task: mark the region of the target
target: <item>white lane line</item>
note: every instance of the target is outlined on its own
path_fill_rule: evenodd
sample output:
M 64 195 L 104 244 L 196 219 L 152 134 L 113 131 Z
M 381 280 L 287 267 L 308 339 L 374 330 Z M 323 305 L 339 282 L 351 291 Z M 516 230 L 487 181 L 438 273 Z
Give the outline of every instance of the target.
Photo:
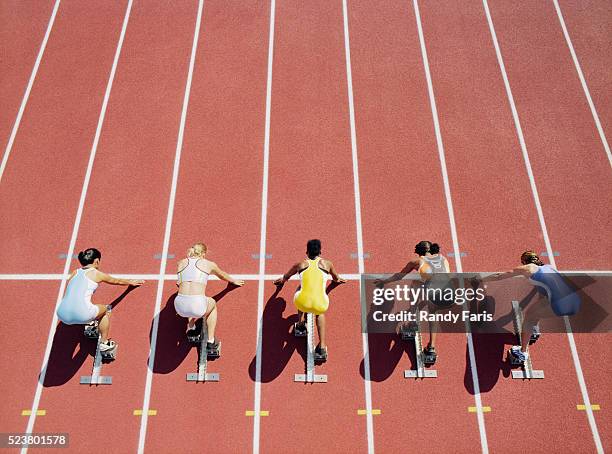
M 0 281 L 37 281 L 58 280 L 67 279 L 70 274 L 0 274 Z M 120 274 L 110 273 L 112 276 L 124 279 L 138 279 L 143 280 L 156 281 L 160 279 L 160 274 Z M 612 270 L 590 270 L 586 271 L 578 270 L 560 270 L 560 272 L 573 275 L 578 274 L 608 275 L 612 274 Z M 261 275 L 257 274 L 235 274 L 234 278 L 249 281 L 259 281 Z M 361 274 L 342 274 L 342 277 L 350 281 L 356 281 L 361 279 Z M 281 277 L 281 274 L 264 274 L 263 276 L 265 281 L 272 281 Z M 177 274 L 166 274 L 161 278 L 166 281 L 173 281 L 177 280 Z M 217 276 L 210 276 L 208 280 L 220 280 Z M 289 280 L 296 281 L 300 279 L 296 276 L 292 276 Z M 486 274 L 493 274 L 493 271 L 479 273 Z M 410 274 L 405 278 L 410 280 Z
M 20 125 L 21 120 L 27 104 L 32 87 L 34 82 L 50 35 L 61 0 L 56 0 L 54 7 L 52 11 L 44 37 L 42 42 L 31 74 L 13 127 L 0 165 L 0 182 L 1 182 L 13 144 Z
M 159 315 L 163 293 L 165 273 L 166 269 L 176 194 L 185 127 L 192 81 L 200 30 L 204 0 L 199 0 L 195 27 L 188 71 L 181 114 L 174 161 L 171 187 L 168 205 L 164 237 L 154 312 L 154 315 L 144 396 L 143 401 L 141 422 L 138 446 L 138 453 L 143 454 L 145 445 L 153 375 L 159 320 Z
M 549 260 L 552 266 L 556 268 L 555 260 L 544 218 L 543 212 L 524 138 L 518 114 L 506 71 L 487 0 L 483 0 L 483 4 L 501 72 L 510 105 L 526 168 L 528 175 L 541 229 L 544 239 Z M 573 335 L 568 317 L 564 317 L 569 344 L 584 404 L 586 405 L 586 412 L 596 448 L 598 453 L 604 453 L 595 419 L 590 403 L 590 400 L 587 389 Z
M 462 267 L 458 237 L 457 233 L 449 181 L 441 132 L 432 81 L 429 66 L 427 53 L 421 21 L 419 8 L 417 0 L 413 0 L 413 3 L 417 25 L 420 44 L 428 90 L 432 113 L 436 139 L 440 162 L 446 200 L 454 252 L 455 265 L 458 273 L 462 273 Z M 485 454 L 489 452 L 482 402 L 480 391 L 475 354 L 472 335 L 468 328 L 467 334 L 468 348 L 474 394 L 482 453 Z
M 262 356 L 263 317 L 264 295 L 266 277 L 265 272 L 267 225 L 269 159 L 272 80 L 275 21 L 275 0 L 271 0 L 270 5 L 269 37 L 268 50 L 266 96 L 264 135 L 263 164 L 261 209 L 260 243 L 259 258 L 258 291 L 256 345 L 256 369 L 254 389 L 253 447 L 253 453 L 258 454 L 260 449 L 260 435 L 261 419 L 260 415 L 261 401 L 261 378 Z
M 361 205 L 359 178 L 358 156 L 354 104 L 351 60 L 347 4 L 347 0 L 343 0 L 343 16 L 345 55 L 349 110 L 351 144 L 353 171 L 355 212 L 358 264 L 358 270 L 360 274 L 365 272 L 362 228 Z M 368 446 L 368 453 L 373 454 L 375 450 L 372 408 L 372 400 L 370 366 L 368 337 L 367 333 L 362 333 L 362 347 L 364 358 L 364 385 L 366 409 L 366 426 Z
M 593 101 L 576 54 L 568 31 L 559 5 L 557 0 L 553 0 L 559 21 L 562 28 L 565 39 L 569 49 L 575 66 L 584 92 L 586 97 L 603 146 L 608 158 L 611 168 L 612 166 L 612 154 Z
M 57 324 L 57 316 L 56 311 L 63 296 L 67 281 L 66 276 L 69 272 L 77 238 L 87 193 L 98 145 L 112 87 L 132 7 L 132 0 L 129 0 L 126 10 L 109 77 L 99 117 L 81 192 L 77 211 L 64 267 L 63 275 L 60 286 L 49 332 L 43 361 L 27 427 L 25 432 L 29 433 L 33 432 L 35 422 L 44 382 L 50 353 Z M 22 454 L 27 452 L 27 444 L 21 450 Z

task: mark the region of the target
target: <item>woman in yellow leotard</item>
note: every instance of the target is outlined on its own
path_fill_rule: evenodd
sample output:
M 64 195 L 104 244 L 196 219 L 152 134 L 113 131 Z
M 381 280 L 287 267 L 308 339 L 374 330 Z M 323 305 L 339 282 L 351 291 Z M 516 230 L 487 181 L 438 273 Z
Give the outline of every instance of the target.
M 293 265 L 285 275 L 274 281 L 274 285 L 281 286 L 293 275 L 298 273 L 301 283 L 294 296 L 294 303 L 298 311 L 299 320 L 295 327 L 296 331 L 304 332 L 306 328 L 304 317 L 304 313 L 312 313 L 316 316 L 316 320 L 319 336 L 319 342 L 316 348 L 317 354 L 327 357 L 325 313 L 329 305 L 329 300 L 326 291 L 326 282 L 330 276 L 337 283 L 343 283 L 347 281 L 340 277 L 335 270 L 332 262 L 321 257 L 321 242 L 317 239 L 307 241 L 307 258 Z

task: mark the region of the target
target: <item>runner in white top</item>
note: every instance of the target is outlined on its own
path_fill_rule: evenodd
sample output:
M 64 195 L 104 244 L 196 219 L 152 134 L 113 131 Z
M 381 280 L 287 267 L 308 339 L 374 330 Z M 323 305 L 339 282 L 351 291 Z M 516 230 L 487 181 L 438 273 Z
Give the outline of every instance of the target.
M 195 323 L 199 318 L 206 317 L 208 337 L 207 342 L 207 349 L 209 353 L 214 352 L 218 347 L 219 342 L 214 337 L 217 319 L 217 312 L 216 303 L 213 298 L 204 296 L 209 275 L 213 274 L 232 285 L 243 286 L 245 281 L 236 279 L 220 269 L 217 264 L 206 259 L 207 247 L 202 243 L 197 243 L 189 248 L 186 258 L 179 261 L 177 273 L 179 290 L 174 302 L 175 309 L 178 315 L 188 318 L 187 332 L 195 329 Z
M 115 278 L 99 270 L 101 255 L 100 251 L 94 248 L 90 248 L 78 253 L 78 259 L 82 267 L 73 271 L 69 277 L 65 294 L 57 310 L 58 317 L 61 322 L 69 325 L 80 324 L 87 324 L 95 320 L 99 321 L 98 327 L 101 337 L 100 350 L 105 351 L 112 350 L 117 344 L 108 338 L 110 322 L 105 304 L 94 304 L 91 299 L 100 282 L 104 282 L 113 285 L 141 286 L 144 280 L 131 280 Z
M 421 276 L 421 280 L 426 283 L 432 279 L 434 273 L 450 273 L 450 267 L 446 258 L 440 254 L 440 248 L 438 244 L 427 241 L 421 241 L 415 245 L 415 253 L 418 257 L 408 262 L 401 271 L 393 275 L 386 279 L 376 281 L 376 285 L 382 285 L 400 280 L 409 273 L 416 270 Z M 435 346 L 437 326 L 436 322 L 430 322 L 430 338 L 428 343 L 424 350 L 428 355 L 436 356 Z M 428 307 L 429 311 L 434 312 L 441 308 L 445 308 L 444 304 L 439 304 L 433 301 L 429 301 Z

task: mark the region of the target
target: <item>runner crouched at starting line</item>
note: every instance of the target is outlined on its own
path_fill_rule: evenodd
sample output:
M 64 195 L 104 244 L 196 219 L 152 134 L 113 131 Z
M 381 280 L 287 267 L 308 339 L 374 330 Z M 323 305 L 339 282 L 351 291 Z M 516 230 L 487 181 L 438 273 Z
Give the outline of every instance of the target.
M 535 303 L 528 306 L 524 316 L 521 331 L 521 345 L 512 346 L 510 352 L 517 361 L 524 363 L 528 357 L 527 348 L 533 331 L 538 322 L 542 318 L 558 317 L 575 315 L 579 310 L 582 301 L 579 296 L 565 281 L 562 275 L 551 265 L 543 263 L 534 251 L 529 250 L 522 253 L 520 266 L 509 272 L 496 273 L 482 279 L 482 282 L 501 280 L 516 276 L 522 276 L 528 278 L 538 291 L 538 297 Z
M 116 348 L 117 343 L 108 338 L 110 327 L 110 318 L 107 312 L 107 306 L 102 304 L 93 304 L 91 297 L 101 282 L 114 285 L 139 286 L 143 284 L 144 280 L 132 280 L 116 278 L 104 273 L 99 270 L 101 255 L 100 251 L 94 248 L 90 248 L 78 253 L 78 259 L 82 267 L 75 270 L 70 274 L 65 294 L 57 310 L 58 320 L 67 325 L 89 324 L 97 321 L 100 335 L 100 352 L 109 354 Z
M 300 284 L 294 296 L 294 303 L 298 311 L 298 321 L 295 326 L 295 334 L 299 336 L 305 335 L 307 330 L 304 314 L 311 313 L 315 315 L 319 336 L 319 342 L 314 353 L 325 361 L 328 354 L 326 339 L 325 313 L 329 306 L 329 300 L 326 290 L 326 281 L 331 277 L 335 283 L 341 284 L 347 281 L 340 277 L 335 270 L 332 262 L 321 257 L 321 241 L 317 239 L 307 241 L 307 258 L 293 265 L 285 275 L 274 281 L 274 285 L 281 286 L 293 275 L 297 273 L 300 278 Z
M 217 314 L 216 301 L 210 297 L 206 297 L 205 292 L 209 275 L 213 274 L 225 281 L 237 286 L 243 286 L 245 281 L 235 279 L 218 267 L 216 263 L 206 259 L 207 247 L 204 243 L 197 243 L 190 247 L 187 253 L 187 258 L 180 260 L 178 264 L 178 294 L 173 302 L 178 315 L 188 318 L 187 337 L 194 337 L 198 335 L 195 324 L 198 319 L 205 317 L 208 337 L 207 342 L 207 355 L 219 355 L 219 341 L 214 337 L 217 320 Z

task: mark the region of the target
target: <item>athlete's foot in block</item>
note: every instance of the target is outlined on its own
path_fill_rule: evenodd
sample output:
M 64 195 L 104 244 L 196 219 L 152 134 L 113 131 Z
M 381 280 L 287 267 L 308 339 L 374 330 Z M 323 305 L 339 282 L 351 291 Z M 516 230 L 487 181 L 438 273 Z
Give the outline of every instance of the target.
M 533 344 L 540 338 L 541 334 L 540 330 L 538 325 L 534 325 L 532 331 L 529 342 L 529 344 Z
M 520 363 L 524 363 L 528 358 L 528 353 L 522 351 L 520 346 L 512 346 L 510 350 L 510 353 L 515 361 Z
M 423 360 L 426 365 L 431 365 L 435 364 L 437 358 L 437 354 L 435 348 L 430 345 L 429 345 L 424 349 L 423 354 Z
M 114 341 L 110 339 L 108 339 L 108 340 L 100 342 L 100 352 L 104 355 L 111 354 L 116 348 L 118 344 Z
M 298 322 L 294 324 L 294 335 L 297 337 L 305 337 L 307 334 L 307 330 L 305 322 Z
M 323 362 L 327 361 L 328 357 L 328 350 L 327 346 L 316 345 L 315 352 L 314 351 L 315 360 L 319 362 Z
M 194 333 L 196 330 L 196 322 L 194 318 L 193 321 L 189 321 L 186 329 L 186 333 L 188 336 L 192 335 L 192 336 L 196 333 Z
M 219 348 L 220 344 L 218 340 L 219 339 L 215 339 L 207 341 L 207 355 L 210 356 L 219 356 Z

